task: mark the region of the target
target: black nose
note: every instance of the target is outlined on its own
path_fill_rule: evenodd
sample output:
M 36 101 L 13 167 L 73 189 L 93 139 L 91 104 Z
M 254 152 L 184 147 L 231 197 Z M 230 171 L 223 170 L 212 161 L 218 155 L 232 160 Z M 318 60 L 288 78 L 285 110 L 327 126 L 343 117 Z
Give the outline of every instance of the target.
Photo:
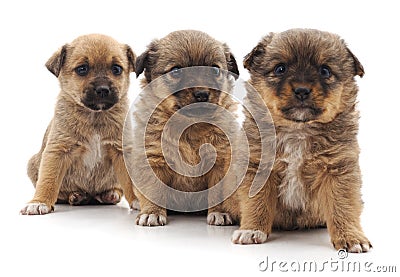
M 110 88 L 107 86 L 104 85 L 96 87 L 95 91 L 98 96 L 102 98 L 108 97 L 108 96 L 110 92 Z
M 197 102 L 207 102 L 209 98 L 209 93 L 206 91 L 197 91 L 193 93 L 194 96 Z
M 294 93 L 297 99 L 301 100 L 302 101 L 306 100 L 309 96 L 311 92 L 311 89 L 302 87 L 298 87 L 294 89 Z

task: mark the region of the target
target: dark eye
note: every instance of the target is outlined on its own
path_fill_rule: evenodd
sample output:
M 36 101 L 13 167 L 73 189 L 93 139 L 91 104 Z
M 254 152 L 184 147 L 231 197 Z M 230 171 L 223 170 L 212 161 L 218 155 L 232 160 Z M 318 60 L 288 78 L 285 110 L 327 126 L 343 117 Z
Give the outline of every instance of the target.
M 88 74 L 89 70 L 89 66 L 86 64 L 82 65 L 81 65 L 75 68 L 75 72 L 80 76 L 86 76 Z
M 213 65 L 212 68 L 212 74 L 217 77 L 220 75 L 220 69 L 217 65 Z
M 121 75 L 123 70 L 122 67 L 116 64 L 114 64 L 113 66 L 112 64 L 111 70 L 114 75 Z
M 182 68 L 178 67 L 173 67 L 170 71 L 171 76 L 174 78 L 180 78 L 182 74 Z
M 331 75 L 331 71 L 329 67 L 324 65 L 320 67 L 319 72 L 320 76 L 324 78 L 329 78 Z
M 275 75 L 280 76 L 281 76 L 286 73 L 286 71 L 287 69 L 285 64 L 277 64 L 279 65 L 275 66 L 274 71 Z

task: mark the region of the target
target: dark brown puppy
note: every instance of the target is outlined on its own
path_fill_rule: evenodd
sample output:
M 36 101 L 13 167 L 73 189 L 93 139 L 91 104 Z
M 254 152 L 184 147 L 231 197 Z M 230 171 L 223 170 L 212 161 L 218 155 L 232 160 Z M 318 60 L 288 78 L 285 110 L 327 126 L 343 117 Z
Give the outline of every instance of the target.
M 47 129 L 41 149 L 38 154 L 34 155 L 28 163 L 28 174 L 36 189 L 33 199 L 21 210 L 21 214 L 45 214 L 52 211 L 57 200 L 62 203 L 68 203 L 75 205 L 97 202 L 95 203 L 115 204 L 119 202 L 122 196 L 122 187 L 129 203 L 133 203 L 134 197 L 131 181 L 125 167 L 122 152 L 122 130 L 128 107 L 127 93 L 129 85 L 129 75 L 134 69 L 135 56 L 130 47 L 120 43 L 107 36 L 94 34 L 79 37 L 69 44 L 62 46 L 46 63 L 47 68 L 60 80 L 61 91 L 58 98 L 53 119 Z
M 265 242 L 273 227 L 285 229 L 310 228 L 326 225 L 330 234 L 331 240 L 336 249 L 346 249 L 351 252 L 367 252 L 371 246 L 360 225 L 360 218 L 362 203 L 360 190 L 361 178 L 358 160 L 359 150 L 357 141 L 358 121 L 359 116 L 355 106 L 358 89 L 354 77 L 364 75 L 364 69 L 358 60 L 337 35 L 315 30 L 294 29 L 281 33 L 272 33 L 262 39 L 258 45 L 245 57 L 244 64 L 251 74 L 250 83 L 259 93 L 271 112 L 276 127 L 276 160 L 269 178 L 260 192 L 255 197 L 249 198 L 249 191 L 253 177 L 257 169 L 257 163 L 249 168 L 246 179 L 239 191 L 241 219 L 240 230 L 235 231 L 232 239 L 234 243 L 249 244 Z M 245 119 L 245 130 L 251 130 L 254 126 L 250 118 Z M 256 152 L 260 145 L 256 144 L 251 146 L 252 153 Z M 254 136 L 255 132 L 248 132 L 250 136 Z
M 207 110 L 209 108 L 191 109 L 186 115 L 177 113 L 191 104 L 212 104 L 231 111 L 237 107 L 228 94 L 212 87 L 212 81 L 224 80 L 222 70 L 229 71 L 239 75 L 236 62 L 228 47 L 202 32 L 189 30 L 174 32 L 159 40 L 153 41 L 142 55 L 138 57 L 136 65 L 136 72 L 138 76 L 144 71 L 143 87 L 150 84 L 151 88 L 144 89 L 145 94 L 137 105 L 137 109 L 134 114 L 135 126 L 134 134 L 139 134 L 135 140 L 135 147 L 138 152 L 144 147 L 147 161 L 143 162 L 139 159 L 135 159 L 130 167 L 138 170 L 141 174 L 138 181 L 134 181 L 136 188 L 135 192 L 139 200 L 141 211 L 137 218 L 137 224 L 147 226 L 166 225 L 166 202 L 171 201 L 181 202 L 184 210 L 191 210 L 192 201 L 201 201 L 197 199 L 176 199 L 161 188 L 157 187 L 151 179 L 150 175 L 154 173 L 161 182 L 167 186 L 182 192 L 197 192 L 205 190 L 217 184 L 224 176 L 230 163 L 231 151 L 228 138 L 222 129 L 234 130 L 234 122 L 228 122 L 215 113 L 213 109 Z M 189 176 L 188 172 L 178 173 L 172 166 L 183 169 L 185 165 L 195 166 L 204 162 L 200 156 L 201 146 L 207 143 L 212 144 L 216 150 L 217 156 L 215 163 L 210 171 L 197 177 Z M 184 131 L 179 139 L 179 143 L 175 139 L 179 123 L 166 128 L 167 121 L 174 115 L 180 117 L 179 122 L 196 118 L 196 114 L 209 114 L 215 125 L 203 122 L 193 124 Z M 218 225 L 232 224 L 233 220 L 229 214 L 223 213 L 222 204 L 209 209 L 208 223 Z M 185 67 L 205 66 L 212 70 L 205 73 L 207 69 L 198 69 L 205 74 L 210 74 L 209 78 L 204 78 L 201 73 L 183 77 Z M 172 94 L 168 94 L 178 82 L 185 89 L 179 89 Z M 194 86 L 192 80 L 207 79 L 201 86 Z M 150 83 L 162 75 L 164 79 L 156 84 Z M 152 173 L 142 167 L 147 162 L 151 167 Z M 228 84 L 222 84 L 223 91 L 229 91 Z M 144 115 L 154 110 L 149 120 Z M 171 157 L 171 161 L 167 163 L 166 156 Z M 142 143 L 143 137 L 144 133 L 146 142 Z M 164 139 L 164 148 L 160 143 Z M 205 151 L 208 156 L 210 152 Z

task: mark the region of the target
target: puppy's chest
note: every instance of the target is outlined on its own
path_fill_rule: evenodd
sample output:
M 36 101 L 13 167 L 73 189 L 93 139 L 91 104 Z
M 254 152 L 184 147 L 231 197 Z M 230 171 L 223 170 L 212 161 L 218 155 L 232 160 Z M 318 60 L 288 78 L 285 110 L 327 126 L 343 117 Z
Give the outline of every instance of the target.
M 93 134 L 88 140 L 85 144 L 84 147 L 85 147 L 85 151 L 82 158 L 84 166 L 89 170 L 94 170 L 95 166 L 102 162 L 103 159 L 105 154 L 104 153 L 101 137 L 99 134 Z
M 180 140 L 179 145 L 179 151 L 184 161 L 192 165 L 194 165 L 200 162 L 210 161 L 214 161 L 214 158 L 220 159 L 226 151 L 229 151 L 229 141 L 225 140 L 227 139 L 217 131 L 212 128 L 210 128 L 203 130 L 191 130 L 188 128 L 188 132 L 184 132 L 184 133 Z M 203 157 L 206 160 L 202 160 Z
M 309 156 L 309 148 L 306 134 L 300 132 L 298 133 L 280 133 L 277 138 L 279 153 L 278 162 L 284 163 L 284 168 L 283 172 L 279 172 L 282 174 L 282 179 L 281 183 L 278 187 L 279 198 L 283 205 L 288 208 L 294 210 L 299 210 L 304 209 L 307 201 L 307 194 L 302 175 L 302 171 L 303 165 Z

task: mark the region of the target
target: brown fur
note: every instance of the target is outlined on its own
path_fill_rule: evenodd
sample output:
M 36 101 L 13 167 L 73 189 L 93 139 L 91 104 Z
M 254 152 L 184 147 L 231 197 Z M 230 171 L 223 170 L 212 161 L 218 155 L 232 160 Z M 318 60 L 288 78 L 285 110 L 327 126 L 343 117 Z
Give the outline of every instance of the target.
M 74 205 L 94 203 L 116 204 L 121 200 L 123 188 L 127 199 L 131 204 L 134 199 L 132 184 L 124 164 L 122 150 L 122 132 L 124 120 L 128 109 L 127 93 L 129 85 L 129 75 L 134 69 L 135 56 L 130 47 L 119 43 L 107 36 L 94 34 L 79 37 L 69 44 L 64 45 L 47 61 L 46 66 L 59 80 L 61 88 L 57 101 L 54 116 L 47 129 L 40 151 L 29 160 L 28 167 L 28 174 L 36 189 L 33 199 L 21 210 L 21 214 L 44 214 L 52 211 L 57 200 L 61 203 L 69 203 Z M 79 76 L 76 69 L 83 65 L 88 65 L 89 70 L 85 76 Z M 122 73 L 114 74 L 111 69 L 116 70 L 115 64 L 122 67 Z M 105 93 L 108 88 L 109 94 Z
M 179 140 L 179 150 L 184 162 L 193 166 L 200 162 L 199 150 L 200 146 L 206 143 L 212 144 L 217 152 L 217 159 L 212 169 L 207 173 L 198 177 L 191 177 L 180 175 L 168 166 L 161 148 L 161 135 L 169 118 L 182 107 L 196 102 L 193 93 L 200 89 L 207 91 L 209 95 L 208 102 L 216 104 L 227 110 L 233 111 L 237 107 L 228 94 L 212 89 L 194 87 L 181 90 L 175 95 L 164 97 L 162 92 L 169 89 L 162 84 L 146 92 L 137 106 L 137 110 L 134 114 L 137 127 L 134 133 L 139 134 L 135 141 L 135 149 L 145 147 L 147 160 L 157 177 L 165 184 L 179 191 L 192 192 L 201 191 L 211 187 L 220 181 L 226 172 L 230 162 L 231 151 L 227 137 L 220 128 L 206 123 L 193 124 L 185 130 Z M 222 69 L 230 71 L 238 75 L 238 71 L 236 62 L 228 47 L 212 38 L 207 34 L 197 31 L 176 31 L 159 40 L 153 41 L 145 52 L 138 57 L 136 64 L 136 72 L 138 76 L 144 71 L 143 87 L 162 75 L 168 73 L 174 68 L 183 68 L 195 66 L 217 66 Z M 140 162 L 133 161 L 132 167 L 143 173 L 135 191 L 140 202 L 141 212 L 137 218 L 137 224 L 147 226 L 161 225 L 166 224 L 166 209 L 158 206 L 147 199 L 146 196 L 151 195 L 166 205 L 166 201 L 186 201 L 182 199 L 172 199 L 161 189 L 152 184 L 139 158 Z M 222 204 L 209 209 L 208 223 L 218 225 L 231 224 L 233 220 L 224 210 Z M 164 133 L 164 137 L 168 145 L 164 146 L 164 151 L 177 151 L 177 146 L 173 141 L 174 132 L 173 127 Z M 224 126 L 232 131 L 236 128 L 233 123 L 217 116 L 213 119 L 218 120 L 218 126 Z M 152 114 L 147 126 L 147 118 L 143 118 L 143 114 L 154 108 L 154 103 L 160 103 Z M 144 146 L 142 140 L 142 134 L 146 129 Z M 191 199 L 196 202 L 200 199 Z M 170 152 L 172 156 L 177 153 Z M 178 164 L 177 159 L 173 162 Z M 229 91 L 228 87 L 225 91 Z
M 262 39 L 258 45 L 245 57 L 244 64 L 251 74 L 250 84 L 258 91 L 270 110 L 276 129 L 276 158 L 271 174 L 261 191 L 255 197 L 249 198 L 249 190 L 257 168 L 257 159 L 251 164 L 246 177 L 238 192 L 241 218 L 240 230 L 235 232 L 232 239 L 235 243 L 248 244 L 265 242 L 273 227 L 284 229 L 313 228 L 326 225 L 335 249 L 344 248 L 352 252 L 365 252 L 372 246 L 363 233 L 360 223 L 362 204 L 360 189 L 361 185 L 361 175 L 358 161 L 359 149 L 356 136 L 358 131 L 358 113 L 355 106 L 358 89 L 354 78 L 357 74 L 362 77 L 364 73 L 362 65 L 337 35 L 315 30 L 294 29 L 281 33 L 272 33 Z M 253 121 L 247 116 L 244 126 L 251 139 L 259 140 Z M 299 87 L 311 89 L 309 96 L 302 101 L 295 95 L 294 90 Z M 251 152 L 254 160 L 260 147 L 260 143 L 251 144 Z M 321 75 L 321 66 L 328 66 L 331 72 L 331 76 Z M 280 64 L 286 65 L 286 71 L 281 75 L 275 71 Z

